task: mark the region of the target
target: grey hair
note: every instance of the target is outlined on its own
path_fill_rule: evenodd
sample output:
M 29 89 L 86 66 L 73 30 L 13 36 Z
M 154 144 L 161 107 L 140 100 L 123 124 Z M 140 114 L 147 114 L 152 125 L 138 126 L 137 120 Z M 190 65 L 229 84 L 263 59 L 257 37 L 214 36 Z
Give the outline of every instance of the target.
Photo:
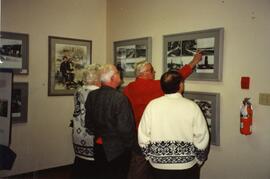
M 101 82 L 103 83 L 111 81 L 111 79 L 115 72 L 115 68 L 116 68 L 114 65 L 110 64 L 106 64 L 102 66 L 100 70 L 101 75 L 100 78 Z
M 84 84 L 87 85 L 92 85 L 98 82 L 100 82 L 100 65 L 98 64 L 90 64 L 92 65 L 87 65 L 83 71 L 82 78 Z
M 135 64 L 135 73 L 136 77 L 140 76 L 145 70 L 145 66 L 148 64 L 150 64 L 148 61 L 144 60 Z

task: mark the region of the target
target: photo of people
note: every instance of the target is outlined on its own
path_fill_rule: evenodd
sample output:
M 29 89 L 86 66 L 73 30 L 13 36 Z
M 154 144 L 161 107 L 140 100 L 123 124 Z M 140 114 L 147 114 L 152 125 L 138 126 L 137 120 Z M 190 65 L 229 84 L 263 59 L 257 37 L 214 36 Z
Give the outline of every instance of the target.
M 83 67 L 87 64 L 87 48 L 83 46 L 76 45 L 60 44 L 56 44 L 55 65 L 55 81 L 54 88 L 55 90 L 64 89 L 75 89 L 82 85 L 82 76 L 81 71 Z
M 9 39 L 1 38 L 0 49 L 0 68 L 8 68 L 12 67 L 13 68 L 18 69 L 22 68 L 22 40 Z

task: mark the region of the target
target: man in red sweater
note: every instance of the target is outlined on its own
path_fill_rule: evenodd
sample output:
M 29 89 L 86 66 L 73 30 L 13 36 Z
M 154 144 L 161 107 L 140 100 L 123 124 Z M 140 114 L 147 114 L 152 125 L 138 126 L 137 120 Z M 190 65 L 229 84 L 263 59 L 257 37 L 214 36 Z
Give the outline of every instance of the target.
M 160 85 L 160 80 L 155 80 L 155 71 L 150 62 L 146 62 L 144 63 L 138 64 L 135 70 L 136 76 L 136 80 L 128 84 L 124 89 L 124 94 L 128 97 L 132 107 L 135 119 L 136 129 L 138 128 L 140 120 L 145 109 L 148 103 L 152 100 L 158 97 L 163 96 L 163 92 Z M 149 167 L 150 167 L 141 152 L 137 148 L 137 152 L 134 152 L 130 166 L 129 179 L 138 178 L 143 179 L 147 179 L 151 178 Z M 201 62 L 202 54 L 197 52 L 194 56 L 192 61 L 187 65 L 186 65 L 178 71 L 185 80 L 192 72 L 192 70 L 200 60 Z

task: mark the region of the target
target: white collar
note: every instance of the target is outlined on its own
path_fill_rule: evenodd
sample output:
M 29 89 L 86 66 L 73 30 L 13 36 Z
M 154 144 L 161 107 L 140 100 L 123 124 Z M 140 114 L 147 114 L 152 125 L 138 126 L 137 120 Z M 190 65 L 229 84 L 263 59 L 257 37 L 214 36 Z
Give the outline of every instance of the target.
M 164 96 L 171 98 L 176 98 L 183 97 L 182 94 L 181 94 L 178 92 L 170 94 L 165 94 Z
M 84 85 L 83 88 L 91 90 L 95 90 L 99 88 L 98 86 L 94 85 Z

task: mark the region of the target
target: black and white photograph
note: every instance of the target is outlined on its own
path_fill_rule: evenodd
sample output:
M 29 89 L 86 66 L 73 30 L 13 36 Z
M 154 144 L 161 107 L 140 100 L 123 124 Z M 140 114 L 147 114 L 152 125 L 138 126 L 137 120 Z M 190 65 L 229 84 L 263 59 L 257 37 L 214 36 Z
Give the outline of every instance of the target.
M 12 122 L 15 123 L 20 123 L 25 122 L 27 121 L 28 103 L 28 83 L 24 82 L 15 82 L 13 85 L 11 103 L 11 114 Z
M 197 105 L 198 103 L 198 105 L 202 111 L 203 113 L 205 118 L 206 118 L 209 129 L 210 133 L 211 132 L 211 128 L 212 114 L 212 102 L 207 100 L 204 100 L 192 99 Z
M 164 71 L 181 68 L 185 65 L 190 63 L 198 50 L 203 54 L 202 59 L 197 65 L 190 77 L 187 78 L 187 80 L 195 80 L 216 81 L 220 81 L 222 78 L 222 67 L 223 29 L 221 28 L 219 29 L 214 29 L 192 32 L 183 33 L 179 34 L 165 35 L 164 38 L 164 61 L 165 59 L 164 67 Z
M 214 145 L 220 145 L 220 121 L 219 123 L 220 116 L 219 118 L 220 112 L 219 105 L 220 97 L 219 93 L 215 93 L 199 92 L 186 91 L 183 95 L 187 98 L 195 102 L 200 108 L 205 118 L 208 125 L 209 131 L 211 135 L 211 144 Z
M 3 117 L 5 118 L 1 118 L 0 119 L 5 119 L 7 116 L 8 118 L 8 101 L 3 99 L 0 99 L 0 116 Z
M 167 56 L 170 57 L 177 57 L 181 56 L 182 52 L 182 42 L 180 41 L 172 41 L 168 42 L 168 47 Z
M 2 68 L 8 68 L 12 66 L 14 68 L 22 68 L 22 42 L 21 40 L 5 39 L 2 38 L 1 40 L 0 49 L 0 63 Z
M 196 40 L 184 40 L 182 44 L 182 52 L 183 50 L 182 56 L 192 56 L 197 52 L 195 51 L 199 48 L 197 48 L 197 44 Z
M 135 65 L 143 61 L 150 61 L 151 59 L 151 39 L 152 38 L 148 37 L 147 38 L 143 38 L 127 40 L 119 41 L 114 42 L 114 48 L 115 64 L 121 73 L 123 77 L 135 77 Z
M 28 34 L 24 34 L 8 32 L 1 32 L 0 54 L 0 69 L 11 69 L 16 74 L 28 74 Z
M 146 46 L 138 45 L 129 45 L 127 46 L 121 46 L 117 48 L 117 62 L 116 60 L 117 66 L 120 66 L 124 73 L 134 73 L 135 69 L 134 68 L 137 62 L 138 64 L 146 59 Z
M 49 36 L 49 85 L 48 94 L 49 96 L 60 95 L 72 95 L 76 89 L 82 85 L 82 70 L 86 65 L 91 63 L 91 57 L 92 41 L 88 40 L 76 39 Z

